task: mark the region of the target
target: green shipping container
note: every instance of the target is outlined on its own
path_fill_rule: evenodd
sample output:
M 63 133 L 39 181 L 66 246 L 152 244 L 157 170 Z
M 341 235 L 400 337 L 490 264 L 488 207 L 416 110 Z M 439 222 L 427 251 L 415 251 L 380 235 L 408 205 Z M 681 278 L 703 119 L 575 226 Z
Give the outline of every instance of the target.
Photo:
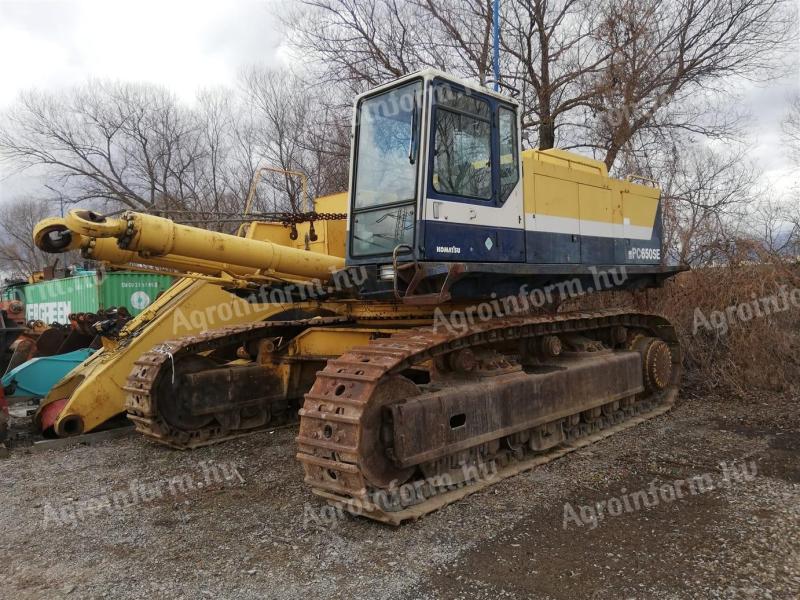
M 133 315 L 137 315 L 150 305 L 157 297 L 171 285 L 174 279 L 168 276 L 135 272 L 122 272 L 94 273 L 90 272 L 62 279 L 57 279 L 29 285 L 24 287 L 26 316 L 27 320 L 40 320 L 46 323 L 69 323 L 68 314 L 86 312 L 92 313 L 115 307 L 125 307 Z
M 0 301 L 24 301 L 24 286 L 18 285 L 3 288 L 0 292 Z

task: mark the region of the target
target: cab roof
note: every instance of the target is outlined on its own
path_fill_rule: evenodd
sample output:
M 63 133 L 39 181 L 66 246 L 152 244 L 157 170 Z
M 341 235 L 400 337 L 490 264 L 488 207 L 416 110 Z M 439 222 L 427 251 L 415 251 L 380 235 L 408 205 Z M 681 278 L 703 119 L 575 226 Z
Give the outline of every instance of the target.
M 426 68 L 408 74 L 371 89 L 361 94 L 356 97 L 356 104 L 364 98 L 398 86 L 406 82 L 421 77 L 426 81 L 430 81 L 437 78 L 446 80 L 473 91 L 488 95 L 519 107 L 519 103 L 516 99 L 494 91 L 488 88 L 437 69 L 430 68 Z

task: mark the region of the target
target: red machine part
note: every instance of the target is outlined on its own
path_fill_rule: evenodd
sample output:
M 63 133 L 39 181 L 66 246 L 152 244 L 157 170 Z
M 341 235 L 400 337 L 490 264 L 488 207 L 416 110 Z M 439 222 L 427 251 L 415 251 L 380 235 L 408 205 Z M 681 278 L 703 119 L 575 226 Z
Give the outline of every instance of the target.
M 40 430 L 43 432 L 53 427 L 61 412 L 68 402 L 69 398 L 64 398 L 49 404 L 42 408 L 40 416 L 41 422 Z
M 5 398 L 4 388 L 0 384 L 0 444 L 5 441 L 7 435 L 7 431 L 9 416 L 8 404 Z
M 24 327 L 26 324 L 24 306 L 20 301 L 14 300 L 7 300 L 3 301 L 0 301 L 0 311 L 5 313 L 7 325 L 11 325 L 19 327 Z

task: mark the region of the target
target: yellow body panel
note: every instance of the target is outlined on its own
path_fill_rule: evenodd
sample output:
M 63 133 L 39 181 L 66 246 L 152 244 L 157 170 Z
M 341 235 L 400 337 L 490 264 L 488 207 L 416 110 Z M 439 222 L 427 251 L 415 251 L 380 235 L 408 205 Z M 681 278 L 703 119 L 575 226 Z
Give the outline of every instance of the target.
M 655 223 L 660 195 L 659 189 L 609 177 L 605 165 L 601 162 L 564 151 L 551 149 L 546 151 L 530 150 L 522 152 L 524 209 L 526 215 L 578 220 L 581 234 L 596 235 L 598 229 L 609 236 L 614 235 L 624 237 L 622 229 L 610 228 L 602 225 L 628 225 L 652 229 Z
M 343 354 L 355 346 L 365 345 L 379 334 L 390 335 L 398 330 L 391 329 L 340 327 L 327 327 L 325 328 L 310 328 L 297 335 L 292 341 L 287 355 L 291 357 L 301 357 L 305 358 L 314 357 L 325 359 L 337 357 Z
M 656 217 L 659 197 L 659 190 L 640 185 L 628 184 L 615 186 L 619 191 L 623 209 L 623 217 L 629 219 L 631 224 L 635 225 L 652 227 Z M 619 182 L 623 184 L 628 182 Z
M 612 222 L 612 213 L 611 190 L 607 189 L 583 184 L 579 184 L 579 195 L 580 217 L 582 221 L 588 220 L 589 221 L 608 223 Z
M 543 214 L 552 216 L 579 219 L 580 215 L 579 204 L 578 183 L 535 173 L 525 178 L 524 197 L 524 208 L 526 213 Z
M 290 238 L 291 229 L 279 223 L 259 222 L 248 223 L 245 227 L 245 238 L 261 241 L 269 241 L 275 244 L 299 250 L 306 250 L 316 253 L 344 259 L 345 255 L 346 223 L 345 218 L 335 220 L 324 220 L 315 222 L 314 227 L 318 240 L 310 241 L 310 223 L 306 222 L 296 225 L 298 236 L 295 241 Z M 316 212 L 330 214 L 347 214 L 348 193 L 344 192 L 318 198 L 314 201 Z

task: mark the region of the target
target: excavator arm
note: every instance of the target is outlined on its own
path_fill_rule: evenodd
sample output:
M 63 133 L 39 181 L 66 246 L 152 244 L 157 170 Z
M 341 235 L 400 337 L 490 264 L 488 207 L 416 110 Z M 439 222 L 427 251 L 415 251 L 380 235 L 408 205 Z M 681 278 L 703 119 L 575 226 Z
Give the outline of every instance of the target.
M 122 332 L 118 341 L 112 341 L 55 385 L 43 400 L 36 419 L 42 430 L 52 429 L 57 435 L 71 435 L 92 430 L 125 410 L 125 393 L 123 388 L 137 358 L 152 347 L 173 338 L 198 334 L 208 325 L 196 315 L 205 315 L 209 307 L 231 316 L 223 325 L 232 326 L 276 317 L 286 311 L 303 307 L 279 303 L 250 303 L 224 290 L 274 282 L 306 282 L 317 279 L 325 283 L 344 263 L 343 222 L 330 227 L 315 246 L 330 251 L 329 255 L 289 246 L 291 239 L 280 224 L 255 222 L 248 224 L 246 238 L 179 225 L 163 218 L 130 212 L 114 218 L 83 210 L 74 210 L 64 218 L 51 218 L 41 221 L 34 230 L 34 243 L 48 254 L 77 250 L 86 258 L 129 269 L 141 265 L 186 275 L 143 313 L 131 321 Z M 341 210 L 345 195 L 317 200 Z
M 266 240 L 256 240 L 179 224 L 165 218 L 127 211 L 119 218 L 107 217 L 88 210 L 72 210 L 65 219 L 52 218 L 40 222 L 34 230 L 34 241 L 41 250 L 50 253 L 60 253 L 79 249 L 85 257 L 118 265 L 137 263 L 176 270 L 185 273 L 198 273 L 214 277 L 226 276 L 226 285 L 245 287 L 253 283 L 263 283 L 265 278 L 293 281 L 313 280 L 328 281 L 334 272 L 344 267 L 344 260 L 340 257 L 289 247 Z

